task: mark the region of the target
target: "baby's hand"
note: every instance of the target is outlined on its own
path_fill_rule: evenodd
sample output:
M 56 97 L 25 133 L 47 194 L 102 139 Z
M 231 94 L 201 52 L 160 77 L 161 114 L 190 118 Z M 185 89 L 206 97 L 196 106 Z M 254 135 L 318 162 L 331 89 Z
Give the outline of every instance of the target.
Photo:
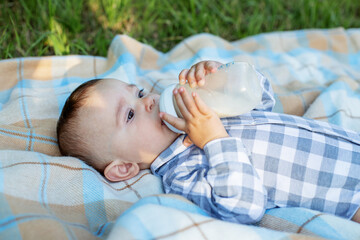
M 209 74 L 210 73 L 216 72 L 217 68 L 222 65 L 222 63 L 214 61 L 203 61 L 194 65 L 189 69 L 185 69 L 180 72 L 179 77 L 179 81 L 181 85 L 185 84 L 187 79 L 190 86 L 194 88 L 197 84 L 202 87 L 205 83 L 205 75 Z
M 208 107 L 195 92 L 191 95 L 186 91 L 184 87 L 180 87 L 179 89 L 175 89 L 173 92 L 179 109 L 182 115 L 183 115 L 183 119 L 174 117 L 168 114 L 164 113 L 160 113 L 160 117 L 172 125 L 176 128 L 187 133 L 192 143 L 202 149 L 209 141 L 219 138 L 228 137 L 228 134 L 225 129 L 220 119 L 213 110 Z

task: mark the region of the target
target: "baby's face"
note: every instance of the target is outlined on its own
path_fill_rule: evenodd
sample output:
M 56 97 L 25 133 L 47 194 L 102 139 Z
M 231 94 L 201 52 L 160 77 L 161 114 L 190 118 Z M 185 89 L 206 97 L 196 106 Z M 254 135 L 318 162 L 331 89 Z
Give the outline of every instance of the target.
M 112 79 L 106 79 L 95 85 L 95 88 L 91 91 L 84 107 L 82 107 L 79 113 L 81 119 L 83 119 L 80 130 L 90 142 L 97 156 L 101 157 L 109 161 L 119 160 L 139 163 L 141 169 L 149 168 L 151 164 L 160 153 L 164 150 L 176 139 L 178 135 L 170 130 L 161 120 L 159 116 L 159 100 L 160 96 L 156 94 L 147 94 L 143 92 L 134 85 L 129 85 L 121 81 Z

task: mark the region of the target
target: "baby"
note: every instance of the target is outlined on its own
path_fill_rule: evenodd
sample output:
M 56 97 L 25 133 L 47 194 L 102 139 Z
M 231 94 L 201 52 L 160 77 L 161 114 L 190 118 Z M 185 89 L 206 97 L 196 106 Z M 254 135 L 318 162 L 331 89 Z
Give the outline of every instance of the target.
M 58 142 L 62 154 L 80 158 L 100 172 L 110 181 L 120 181 L 129 179 L 137 175 L 140 170 L 150 168 L 154 174 L 161 177 L 165 192 L 179 194 L 194 202 L 214 217 L 228 221 L 248 224 L 258 222 L 262 217 L 266 209 L 278 207 L 303 207 L 334 214 L 360 223 L 360 134 L 327 123 L 284 114 L 270 112 L 275 102 L 269 81 L 259 73 L 263 91 L 262 102 L 251 112 L 235 117 L 220 119 L 195 93 L 190 94 L 182 87 L 174 90 L 175 99 L 184 118 L 180 119 L 159 111 L 159 95 L 145 92 L 133 85 L 114 79 L 98 79 L 81 84 L 67 99 L 57 125 Z M 205 75 L 216 70 L 222 64 L 214 61 L 204 61 L 182 71 L 179 76 L 180 84 L 187 82 L 192 86 L 203 85 Z M 162 121 L 166 121 L 186 134 L 180 135 L 170 130 Z

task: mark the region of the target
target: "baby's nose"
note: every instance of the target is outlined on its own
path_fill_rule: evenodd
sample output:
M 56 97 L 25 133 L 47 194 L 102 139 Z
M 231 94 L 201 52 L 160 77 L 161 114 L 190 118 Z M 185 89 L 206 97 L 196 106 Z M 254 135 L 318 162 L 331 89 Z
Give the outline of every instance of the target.
M 150 96 L 145 96 L 147 97 L 143 98 L 143 100 L 145 107 L 147 111 L 151 111 L 153 108 L 155 104 L 155 100 L 154 98 Z

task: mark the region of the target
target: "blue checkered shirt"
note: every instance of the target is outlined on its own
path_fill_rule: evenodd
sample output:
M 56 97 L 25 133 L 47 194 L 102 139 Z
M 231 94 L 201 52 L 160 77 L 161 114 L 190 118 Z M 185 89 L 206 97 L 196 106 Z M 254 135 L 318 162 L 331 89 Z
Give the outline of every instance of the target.
M 254 223 L 261 219 L 266 209 L 278 207 L 303 207 L 333 214 L 350 219 L 360 206 L 360 133 L 349 131 L 337 126 L 322 122 L 284 114 L 270 112 L 275 102 L 271 87 L 267 79 L 260 75 L 264 92 L 262 102 L 254 111 L 235 117 L 221 119 L 230 137 L 209 141 L 202 150 L 196 146 L 184 147 L 183 142 L 185 135 L 178 137 L 175 142 L 159 155 L 151 165 L 151 169 L 154 174 L 162 178 L 165 193 L 172 193 L 184 196 L 208 212 L 211 216 L 228 221 L 242 223 Z

